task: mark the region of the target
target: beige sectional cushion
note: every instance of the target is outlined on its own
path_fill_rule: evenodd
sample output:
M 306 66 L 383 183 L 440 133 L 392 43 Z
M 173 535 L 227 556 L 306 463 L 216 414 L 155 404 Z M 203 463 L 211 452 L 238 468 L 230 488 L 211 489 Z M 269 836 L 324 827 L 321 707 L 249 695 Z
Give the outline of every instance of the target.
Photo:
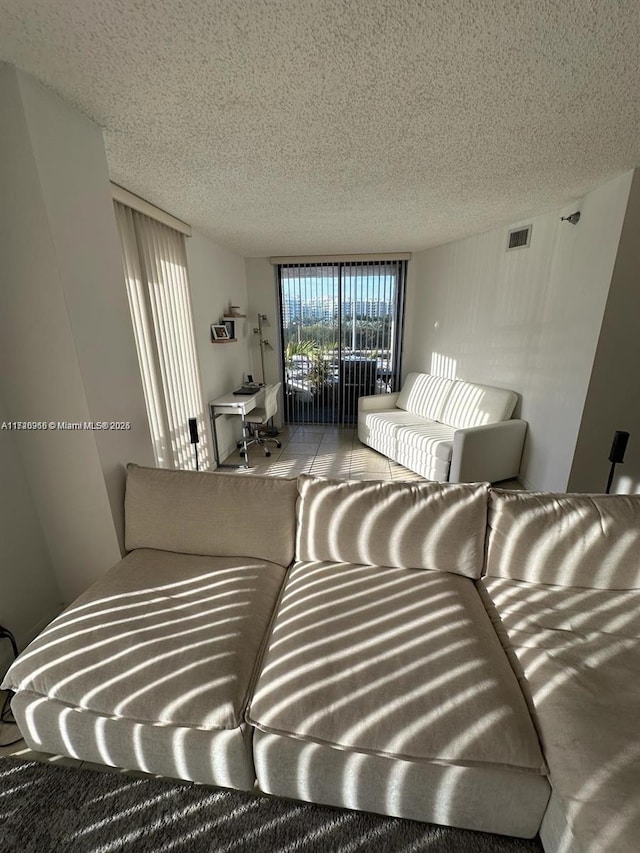
M 451 387 L 453 380 L 429 374 L 417 373 L 409 373 L 405 379 L 398 397 L 397 403 L 398 407 L 421 417 L 440 421 L 444 402 Z
M 486 578 L 479 584 L 504 644 L 511 655 L 535 715 L 556 798 L 560 798 L 566 821 L 582 853 L 636 853 L 640 836 L 640 700 L 637 681 L 640 670 L 640 591 L 576 588 L 530 583 L 500 578 Z
M 204 729 L 228 729 L 240 726 L 257 661 L 286 572 L 279 565 L 246 558 L 201 557 L 149 550 L 135 550 L 105 574 L 41 633 L 16 661 L 5 678 L 4 688 L 27 691 L 96 713 L 147 723 L 197 727 Z
M 325 560 L 407 568 L 437 569 L 479 578 L 483 563 L 488 489 L 486 485 L 435 483 L 391 483 L 376 481 L 344 481 L 320 479 L 309 475 L 300 475 L 299 480 L 299 497 L 296 560 Z
M 447 765 L 430 762 L 405 761 L 395 758 L 338 749 L 309 741 L 254 730 L 253 746 L 256 774 L 260 790 L 271 794 L 352 809 L 370 811 L 419 821 L 529 838 L 536 834 L 549 797 L 549 786 L 545 776 L 495 767 Z M 394 843 L 386 836 L 355 838 L 350 846 L 334 845 L 335 853 L 369 853 L 378 849 L 382 853 L 435 853 L 447 850 L 451 853 L 471 853 L 490 849 L 494 851 L 513 849 L 513 841 L 508 839 L 504 848 L 497 840 L 488 848 L 482 840 L 477 847 L 469 837 L 456 846 L 444 841 L 444 848 L 432 837 L 424 844 Z
M 129 465 L 127 475 L 125 506 L 127 550 L 146 548 L 189 554 L 221 556 L 249 556 L 287 566 L 292 562 L 295 536 L 295 507 L 297 496 L 296 480 L 249 475 L 241 477 L 232 474 L 152 469 Z
M 536 774 L 546 772 L 537 737 L 513 672 L 471 580 L 449 573 L 320 562 L 301 562 L 289 573 L 247 719 L 261 730 L 344 749 L 419 762 L 509 768 Z
M 207 729 L 140 722 L 96 713 L 43 697 L 25 690 L 16 694 L 12 701 L 12 710 L 27 745 L 34 751 L 67 756 L 81 760 L 206 784 L 251 790 L 255 783 L 255 770 L 251 753 L 252 731 L 246 724 L 230 729 Z M 144 849 L 134 843 L 134 850 Z M 97 850 L 91 843 L 88 849 Z M 83 850 L 77 844 L 74 850 Z M 125 849 L 116 841 L 120 850 Z
M 640 495 L 606 495 L 560 494 L 491 490 L 490 499 L 487 574 L 538 583 L 609 589 L 640 589 Z
M 500 422 L 510 418 L 517 402 L 517 394 L 511 391 L 457 380 L 453 383 L 444 403 L 439 420 L 443 423 L 459 429 Z

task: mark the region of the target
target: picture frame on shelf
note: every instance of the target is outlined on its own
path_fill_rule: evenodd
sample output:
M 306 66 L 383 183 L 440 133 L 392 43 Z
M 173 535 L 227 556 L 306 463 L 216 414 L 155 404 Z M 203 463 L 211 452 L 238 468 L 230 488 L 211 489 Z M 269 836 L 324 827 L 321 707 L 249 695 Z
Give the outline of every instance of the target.
M 227 326 L 224 324 L 211 324 L 211 338 L 212 342 L 227 341 L 231 339 L 228 332 Z
M 235 319 L 230 319 L 225 317 L 222 322 L 225 327 L 226 327 L 229 339 L 236 339 L 235 328 Z

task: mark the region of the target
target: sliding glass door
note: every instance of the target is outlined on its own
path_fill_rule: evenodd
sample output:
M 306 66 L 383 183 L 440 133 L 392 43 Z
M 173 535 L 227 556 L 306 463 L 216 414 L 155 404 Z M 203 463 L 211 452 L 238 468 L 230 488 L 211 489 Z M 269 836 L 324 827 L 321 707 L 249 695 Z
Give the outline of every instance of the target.
M 285 397 L 285 418 L 288 423 L 354 424 L 357 419 L 357 401 L 360 396 L 387 393 L 397 388 L 400 369 L 406 261 L 370 261 L 279 265 L 279 274 Z

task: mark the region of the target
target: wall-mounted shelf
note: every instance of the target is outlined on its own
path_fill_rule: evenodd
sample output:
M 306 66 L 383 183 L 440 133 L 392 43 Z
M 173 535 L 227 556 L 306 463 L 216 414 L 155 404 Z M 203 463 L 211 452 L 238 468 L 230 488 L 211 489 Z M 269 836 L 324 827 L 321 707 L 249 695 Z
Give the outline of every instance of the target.
M 245 318 L 248 316 L 245 314 L 230 314 L 226 313 L 222 315 L 224 319 L 240 319 Z
M 212 341 L 212 343 L 217 344 L 225 344 L 235 342 L 237 342 L 237 338 L 227 338 L 229 339 L 224 339 L 216 340 Z

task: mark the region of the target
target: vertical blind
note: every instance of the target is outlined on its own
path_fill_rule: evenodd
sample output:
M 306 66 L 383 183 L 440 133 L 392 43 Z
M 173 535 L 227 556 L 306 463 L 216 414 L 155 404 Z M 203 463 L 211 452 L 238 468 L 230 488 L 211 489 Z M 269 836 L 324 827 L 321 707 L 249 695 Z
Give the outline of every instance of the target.
M 390 393 L 398 387 L 402 346 L 406 260 L 391 259 L 364 261 L 319 261 L 279 264 L 278 269 L 282 331 L 286 418 L 289 423 L 326 423 L 346 425 L 357 422 L 358 400 L 362 395 Z
M 205 417 L 194 337 L 184 235 L 165 225 L 116 201 L 114 205 L 122 249 L 125 277 L 156 464 L 161 468 L 195 469 L 195 454 L 190 443 L 188 419 L 196 417 L 199 435 L 205 435 Z M 205 468 L 209 462 L 206 441 L 199 445 L 200 458 Z

